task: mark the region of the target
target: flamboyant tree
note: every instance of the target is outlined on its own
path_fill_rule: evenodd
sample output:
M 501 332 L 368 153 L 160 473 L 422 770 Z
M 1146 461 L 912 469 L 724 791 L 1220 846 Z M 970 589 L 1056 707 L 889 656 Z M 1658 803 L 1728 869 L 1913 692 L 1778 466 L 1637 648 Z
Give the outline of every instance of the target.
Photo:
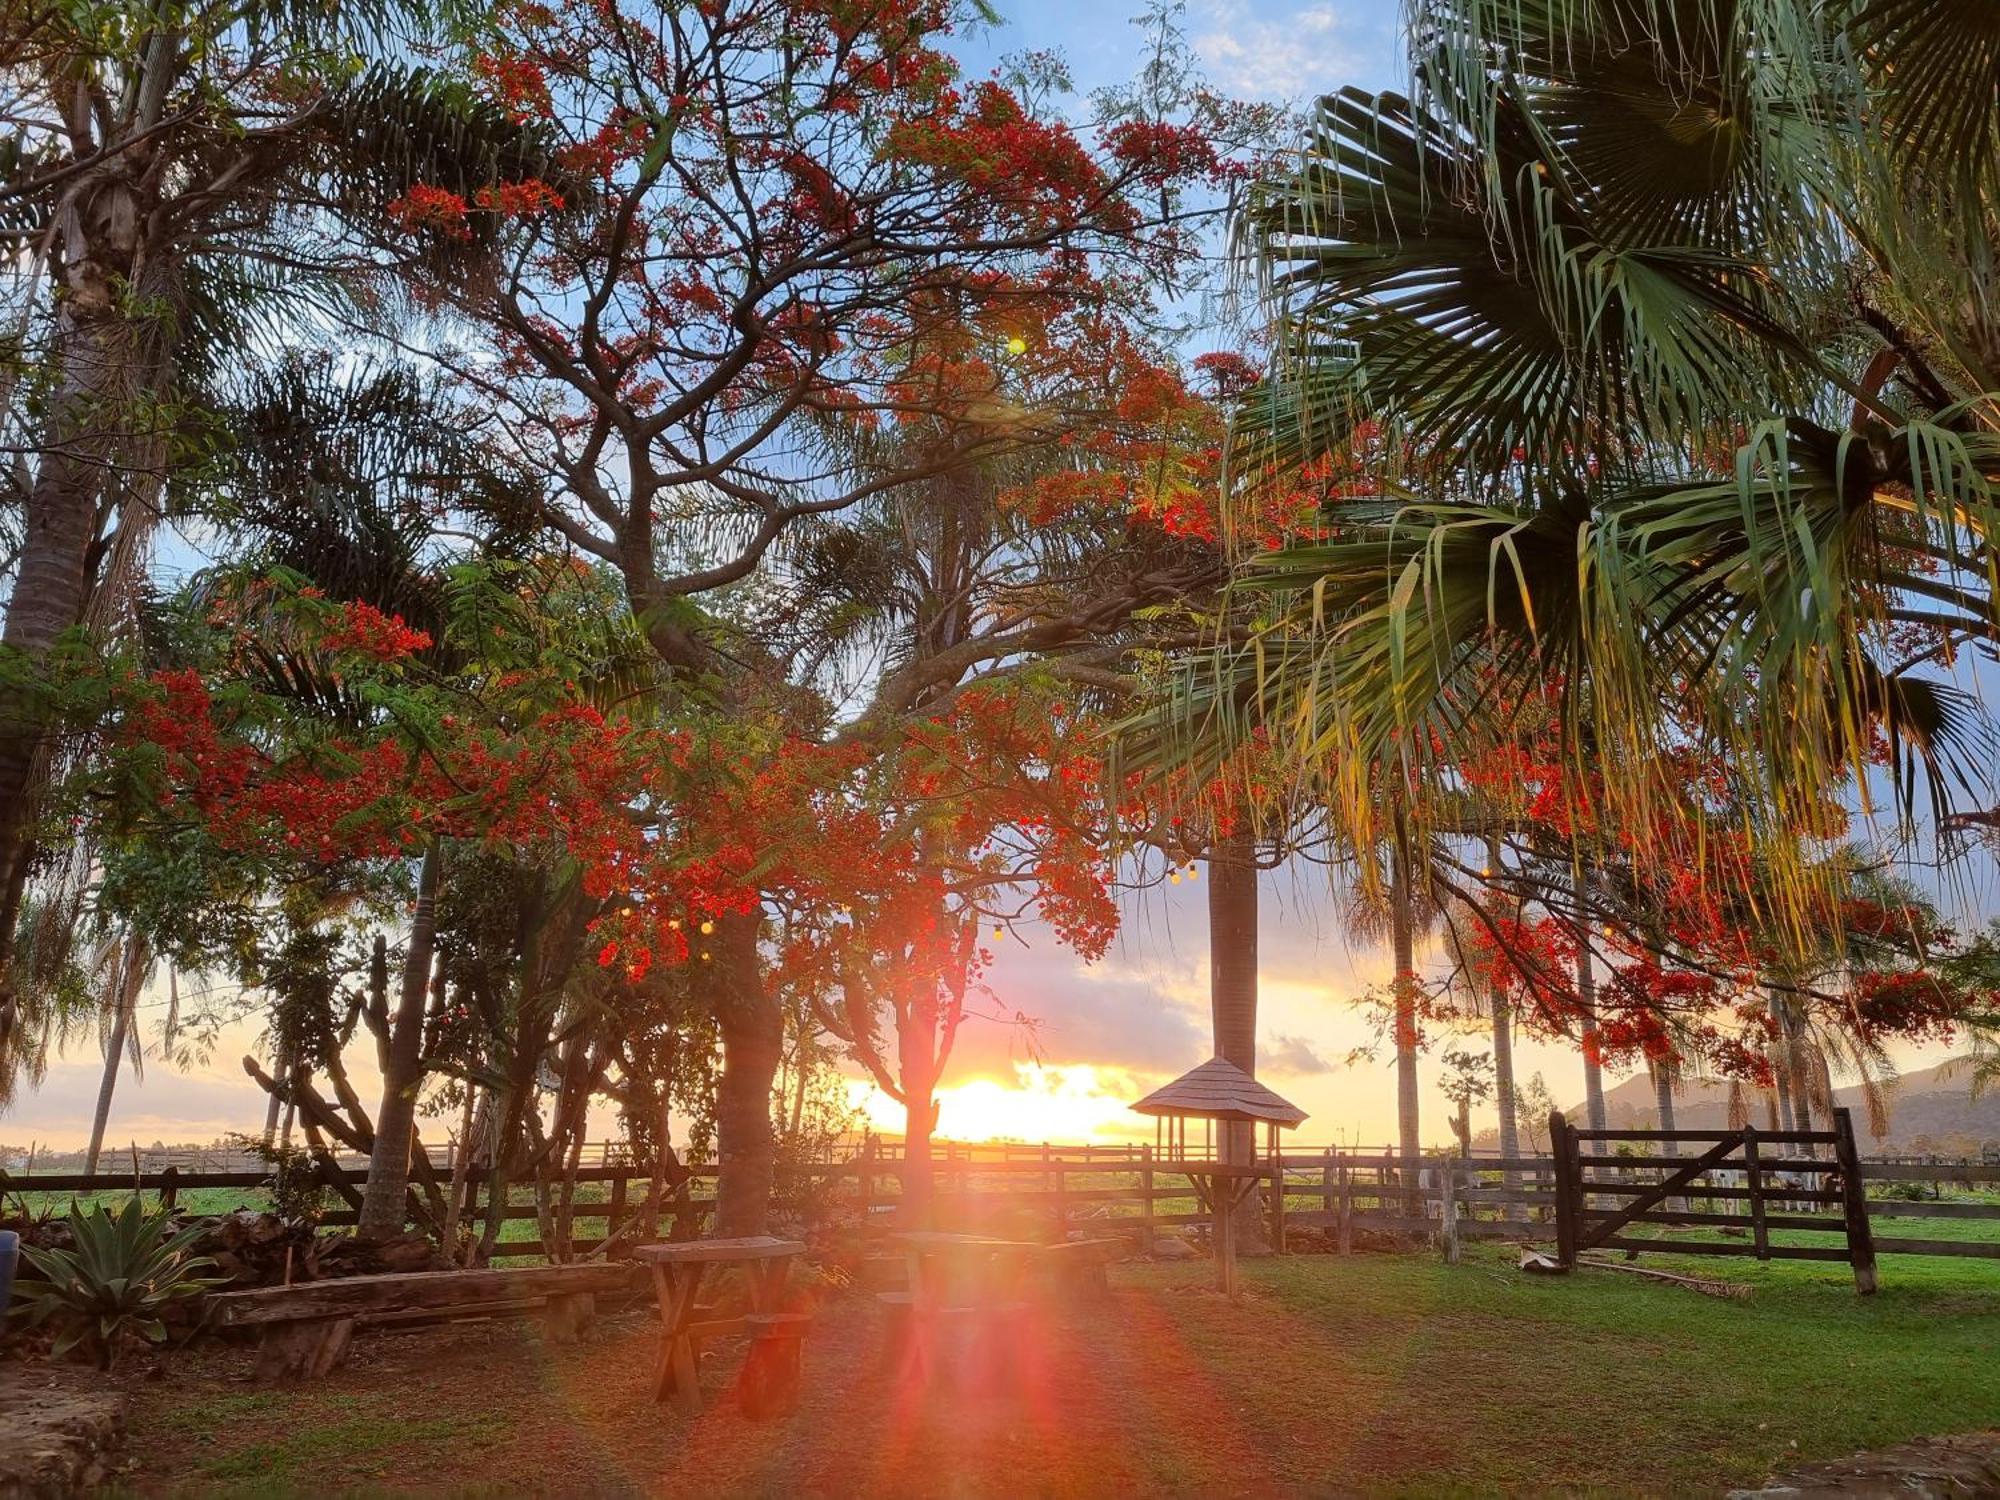
M 1915 893 L 1870 871 L 1854 852 L 1829 843 L 1846 827 L 1838 808 L 1822 808 L 1818 831 L 1827 847 L 1815 878 L 1840 887 L 1839 927 L 1802 946 L 1775 922 L 1757 835 L 1746 829 L 1734 782 L 1712 759 L 1688 753 L 1671 764 L 1681 792 L 1642 828 L 1601 821 L 1591 803 L 1571 797 L 1569 775 L 1549 758 L 1551 739 L 1521 739 L 1467 763 L 1463 774 L 1484 813 L 1507 831 L 1493 835 L 1485 869 L 1460 868 L 1468 892 L 1484 887 L 1490 900 L 1468 904 L 1460 925 L 1461 948 L 1482 985 L 1517 1008 L 1532 1032 L 1575 1039 L 1593 1065 L 1646 1066 L 1659 1093 L 1663 1128 L 1671 1128 L 1671 1088 L 1683 1073 L 1701 1072 L 1796 1096 L 1803 1084 L 1797 1030 L 1810 1027 L 1826 1054 L 1837 1055 L 1868 1079 L 1887 1067 L 1886 1040 L 1939 1040 L 1990 1003 L 1979 987 L 1950 975 L 1957 940 Z M 1579 869 L 1589 870 L 1588 923 L 1575 918 Z M 1827 1096 L 1823 1059 L 1811 1089 Z
M 1225 171 L 1210 133 L 1194 123 L 1131 112 L 1084 133 L 1038 109 L 1037 81 L 966 80 L 943 48 L 962 13 L 944 0 L 732 0 L 511 8 L 484 34 L 474 68 L 492 99 L 562 138 L 559 161 L 584 184 L 575 192 L 524 182 L 485 200 L 440 190 L 409 193 L 399 208 L 398 248 L 442 245 L 500 222 L 507 250 L 501 275 L 435 281 L 429 296 L 453 315 L 438 346 L 472 395 L 501 409 L 552 482 L 539 518 L 578 552 L 616 568 L 645 635 L 691 707 L 742 726 L 781 722 L 808 739 L 827 735 L 823 714 L 801 706 L 781 659 L 730 621 L 730 592 L 803 537 L 872 499 L 1114 422 L 1155 291 L 1176 286 L 1196 248 L 1183 188 Z M 766 971 L 771 900 L 750 899 L 718 915 L 709 987 L 722 1039 L 719 1226 L 729 1233 L 761 1228 L 772 1172 L 770 1089 L 780 1052 L 781 1004 Z M 1039 622 L 1025 618 L 885 676 L 873 714 L 901 718 L 974 666 L 1040 648 Z M 1143 593 L 1106 606 L 1110 620 L 1146 602 Z M 922 442 L 868 440 L 918 427 Z M 468 328 L 479 350 L 450 346 Z
M 531 940 L 515 1010 L 505 1141 L 518 1134 L 568 975 L 593 920 L 649 923 L 667 937 L 682 920 L 634 915 L 656 910 L 713 914 L 717 898 L 698 866 L 648 832 L 670 802 L 689 739 L 598 711 L 572 672 L 576 659 L 549 650 L 567 566 L 512 571 L 484 583 L 460 570 L 444 661 L 421 659 L 432 638 L 363 602 L 330 600 L 293 577 L 255 579 L 206 600 L 209 676 L 191 667 L 154 673 L 133 685 L 105 768 L 120 790 L 102 809 L 107 866 L 99 901 L 125 913 L 177 960 L 262 984 L 287 933 L 338 929 L 313 915 L 357 903 L 381 920 L 412 911 L 393 1009 L 379 939 L 361 1018 L 376 1032 L 384 1080 L 381 1105 L 370 1117 L 351 1096 L 325 1038 L 342 1027 L 328 1012 L 286 1020 L 280 984 L 279 1053 L 290 1075 L 272 1080 L 316 1127 L 372 1157 L 363 1233 L 381 1236 L 399 1231 L 428 1033 L 437 1027 L 435 940 L 441 870 L 496 849 L 561 895 L 549 930 L 566 934 L 556 953 Z M 335 1085 L 346 1127 L 312 1093 L 300 1067 L 315 1055 Z

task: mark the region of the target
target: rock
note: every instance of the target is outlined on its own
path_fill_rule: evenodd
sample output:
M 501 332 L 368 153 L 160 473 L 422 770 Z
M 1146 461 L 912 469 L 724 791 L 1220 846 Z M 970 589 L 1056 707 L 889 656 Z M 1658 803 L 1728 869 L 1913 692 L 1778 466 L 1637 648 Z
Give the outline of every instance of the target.
M 1183 1261 L 1200 1258 L 1200 1252 L 1186 1240 L 1176 1235 L 1162 1234 L 1155 1236 L 1152 1253 L 1155 1260 Z
M 101 1481 L 106 1471 L 103 1455 L 122 1435 L 125 1417 L 124 1397 L 92 1375 L 66 1372 L 52 1383 L 49 1369 L 36 1369 L 31 1381 L 27 1368 L 0 1369 L 0 1500 L 37 1500 L 75 1495 Z
M 1925 1439 L 1833 1461 L 1801 1465 L 1771 1478 L 1762 1488 L 1731 1492 L 1730 1500 L 1771 1500 L 1822 1497 L 1895 1497 L 1899 1500 L 1971 1500 L 1975 1497 L 2000 1497 L 2000 1431 Z
M 332 1277 L 451 1269 L 451 1265 L 426 1236 L 411 1231 L 382 1241 L 364 1241 L 352 1236 L 324 1237 L 316 1246 L 317 1270 L 321 1277 Z
M 216 1217 L 195 1246 L 196 1253 L 210 1257 L 216 1264 L 211 1274 L 225 1279 L 231 1286 L 242 1288 L 281 1285 L 286 1283 L 320 1278 L 310 1226 L 289 1224 L 272 1213 L 246 1209 Z

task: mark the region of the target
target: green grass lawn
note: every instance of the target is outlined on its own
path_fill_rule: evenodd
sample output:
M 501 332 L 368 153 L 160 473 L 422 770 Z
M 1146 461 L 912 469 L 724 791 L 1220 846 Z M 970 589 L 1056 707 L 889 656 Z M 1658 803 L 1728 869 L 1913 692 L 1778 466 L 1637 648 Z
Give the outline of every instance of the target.
M 1605 1269 L 1540 1279 L 1515 1273 L 1511 1252 L 1476 1249 L 1456 1269 L 1418 1256 L 1368 1256 L 1333 1262 L 1303 1256 L 1253 1264 L 1248 1279 L 1317 1340 L 1341 1350 L 1342 1377 L 1398 1431 L 1412 1424 L 1413 1409 L 1434 1410 L 1465 1442 L 1441 1461 L 1435 1479 L 1477 1491 L 1567 1485 L 1671 1493 L 1754 1479 L 1798 1456 L 1826 1458 L 1924 1435 L 2000 1426 L 2000 1266 L 1981 1261 L 1887 1258 L 1878 1295 L 1859 1298 L 1845 1266 L 1644 1256 L 1641 1264 L 1748 1283 L 1749 1300 L 1722 1300 Z M 1217 1344 L 1212 1359 L 1249 1377 L 1269 1366 L 1254 1348 Z M 1379 1475 L 1389 1489 L 1429 1490 L 1432 1481 L 1394 1472 L 1393 1464 Z

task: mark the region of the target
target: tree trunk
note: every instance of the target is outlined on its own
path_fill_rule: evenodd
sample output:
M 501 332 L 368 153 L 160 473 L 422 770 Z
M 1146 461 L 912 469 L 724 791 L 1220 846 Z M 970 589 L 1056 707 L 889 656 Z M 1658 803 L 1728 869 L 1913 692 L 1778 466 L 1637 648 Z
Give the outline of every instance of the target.
M 383 1240 L 401 1233 L 406 1219 L 406 1198 L 417 1105 L 422 1078 L 421 1051 L 435 945 L 435 906 L 442 854 L 435 841 L 424 852 L 396 1013 L 391 1026 L 383 1090 L 357 1232 L 361 1239 Z
M 760 913 L 721 916 L 709 941 L 715 984 L 715 1012 L 722 1041 L 723 1060 L 716 1101 L 718 1171 L 716 1233 L 724 1238 L 765 1233 L 774 1178 L 775 1144 L 772 1115 L 773 1087 L 783 1049 L 783 1012 L 765 988 L 758 945 Z
M 1671 1062 L 1655 1061 L 1649 1064 L 1656 1095 L 1656 1107 L 1661 1131 L 1675 1130 L 1674 1083 Z M 1681 1154 L 1675 1141 L 1661 1141 L 1660 1156 L 1677 1157 Z M 1667 1200 L 1664 1206 L 1669 1211 L 1686 1211 L 1686 1199 L 1675 1197 Z
M 126 1050 L 138 994 L 148 959 L 147 951 L 141 938 L 128 935 L 121 946 L 118 960 L 114 967 L 111 999 L 116 1009 L 107 1043 L 104 1067 L 94 1113 L 85 1166 L 86 1175 L 94 1175 L 97 1171 L 120 1067 Z
M 274 1091 L 268 1094 L 266 1117 L 262 1137 L 264 1147 L 268 1151 L 272 1149 L 277 1139 L 282 1105 L 280 1092 Z M 290 1070 L 282 1057 L 274 1053 L 272 1060 L 272 1073 L 274 1078 L 284 1079 L 289 1077 Z
M 1675 1116 L 1674 1083 L 1671 1064 L 1664 1062 L 1656 1062 L 1651 1065 L 1659 1124 L 1661 1131 L 1672 1131 L 1676 1129 Z M 1670 1156 L 1679 1155 L 1676 1142 L 1668 1141 L 1662 1143 L 1663 1149 L 1661 1154 Z
M 1511 1007 L 1506 998 L 1496 992 L 1490 998 L 1495 1076 L 1495 1099 L 1498 1116 L 1499 1150 L 1503 1160 L 1518 1159 L 1520 1146 L 1512 1052 Z M 1520 1190 L 1522 1178 L 1516 1169 L 1504 1169 L 1502 1176 L 1503 1186 L 1509 1193 Z M 1510 1220 L 1525 1219 L 1526 1205 L 1508 1204 L 1502 1217 Z
M 456 1263 L 459 1258 L 458 1243 L 460 1222 L 463 1216 L 472 1153 L 471 1136 L 480 1090 L 473 1085 L 469 1068 L 464 1083 L 459 1127 L 452 1154 L 452 1166 L 446 1215 L 441 1230 L 441 1248 L 446 1257 Z
M 164 371 L 148 369 L 146 341 L 131 309 L 161 290 L 157 260 L 147 271 L 141 240 L 151 219 L 140 183 L 147 147 L 79 179 L 80 194 L 63 205 L 64 240 L 57 277 L 50 366 L 55 379 L 38 442 L 38 466 L 23 505 L 23 540 L 0 634 L 0 649 L 30 674 L 40 670 L 65 633 L 83 624 L 91 596 L 93 555 L 108 490 L 133 466 L 127 449 L 138 426 L 133 399 L 148 380 L 157 383 Z M 11 965 L 15 930 L 34 853 L 35 794 L 53 748 L 52 718 L 31 680 L 0 693 L 0 1015 L 12 1009 Z
M 1781 1054 L 1777 1071 L 1781 1090 L 1790 1097 L 1792 1126 L 1801 1132 L 1814 1129 L 1812 1090 L 1805 1056 L 1802 1029 L 1790 1006 L 1773 995 L 1769 1004 L 1779 1023 Z
M 1216 841 L 1209 853 L 1208 905 L 1213 1053 L 1255 1077 L 1256 1068 L 1259 888 L 1253 841 L 1246 830 Z M 1263 1254 L 1269 1251 L 1260 1190 L 1248 1194 L 1233 1219 L 1233 1238 L 1238 1254 Z M 1218 1126 L 1217 1137 L 1220 1160 L 1234 1164 L 1253 1164 L 1258 1158 L 1255 1125 L 1231 1121 Z
M 905 1128 L 898 1221 L 912 1229 L 931 1228 L 935 1206 L 935 1176 L 933 1141 L 939 1109 L 935 1098 L 938 1009 L 935 982 L 926 980 L 919 985 L 924 993 L 910 1001 L 907 1023 L 898 1028 L 898 1079 L 905 1106 Z
M 1394 1003 L 1393 1025 L 1395 1034 L 1399 1147 L 1406 1212 L 1420 1213 L 1421 1142 L 1417 1047 L 1414 896 L 1407 843 L 1401 836 L 1401 819 L 1397 820 L 1399 833 L 1391 851 L 1391 921 Z
M 1582 1043 L 1586 1097 L 1586 1112 L 1590 1129 L 1600 1131 L 1607 1129 L 1607 1110 L 1597 1043 L 1598 1033 L 1595 1016 L 1596 989 L 1594 963 L 1587 937 L 1587 923 L 1580 922 L 1576 972 L 1578 999 L 1583 1014 Z

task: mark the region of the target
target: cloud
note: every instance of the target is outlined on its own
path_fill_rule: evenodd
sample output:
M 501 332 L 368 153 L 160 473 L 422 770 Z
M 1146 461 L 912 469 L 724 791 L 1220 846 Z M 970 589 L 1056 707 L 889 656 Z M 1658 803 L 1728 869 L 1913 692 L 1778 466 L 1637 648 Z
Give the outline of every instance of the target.
M 1135 963 L 1113 959 L 1085 968 L 1066 950 L 1045 938 L 1032 948 L 1003 948 L 986 980 L 987 993 L 970 998 L 949 1071 L 955 1080 L 978 1076 L 1012 1079 L 1017 1064 L 1039 1062 L 1060 1066 L 1081 1063 L 1111 1064 L 1145 1074 L 1175 1075 L 1209 1056 L 1205 961 L 1201 984 L 1195 985 L 1194 963 Z
M 1386 86 L 1393 74 L 1393 7 L 1380 5 L 1342 6 L 1329 3 L 1308 4 L 1280 12 L 1266 0 L 1203 0 L 1191 41 L 1206 68 L 1220 86 L 1238 95 L 1300 102 L 1347 84 Z
M 1325 1059 L 1308 1039 L 1293 1035 L 1277 1035 L 1268 1039 L 1260 1051 L 1260 1071 L 1295 1076 L 1332 1072 L 1334 1064 Z

